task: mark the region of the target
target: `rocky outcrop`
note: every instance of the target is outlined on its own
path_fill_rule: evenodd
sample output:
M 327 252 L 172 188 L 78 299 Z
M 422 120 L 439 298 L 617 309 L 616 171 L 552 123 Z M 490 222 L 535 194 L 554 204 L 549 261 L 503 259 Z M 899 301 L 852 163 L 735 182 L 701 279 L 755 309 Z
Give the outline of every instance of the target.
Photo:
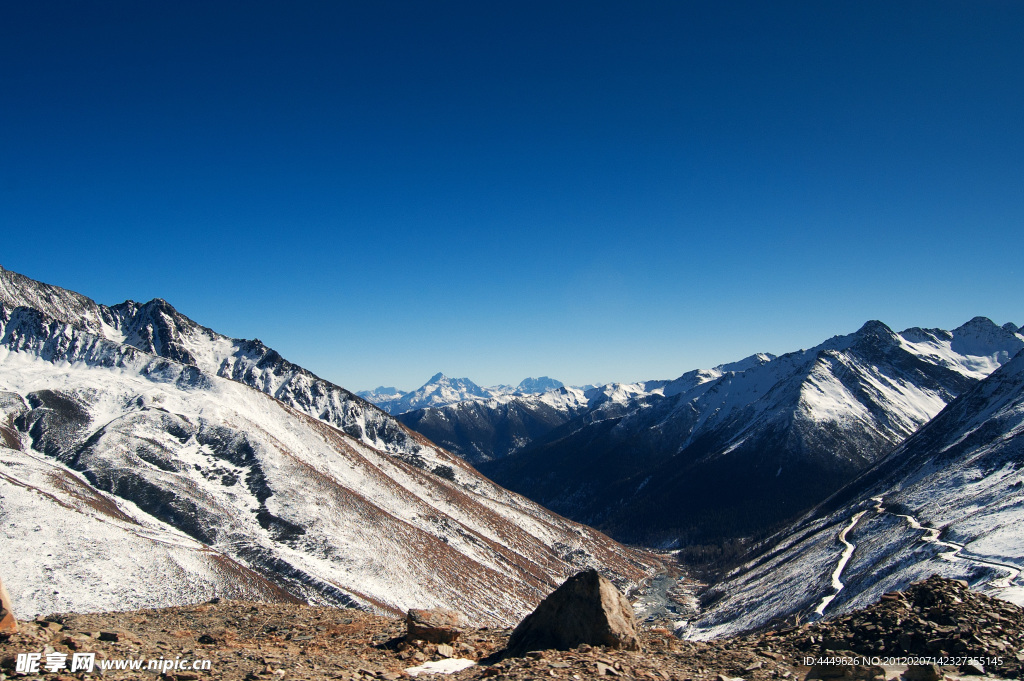
M 987 658 L 1009 657 L 1008 653 L 1018 650 L 1024 645 L 1019 628 L 1024 621 L 1020 608 L 1007 602 L 970 591 L 965 581 L 944 579 L 935 575 L 912 586 L 908 591 L 884 595 L 881 605 L 840 618 L 834 624 L 823 626 L 821 635 L 828 638 L 841 628 L 851 628 L 862 634 L 859 641 L 855 636 L 852 646 L 856 652 L 869 653 L 898 652 L 921 655 L 960 656 Z M 1014 657 L 1011 662 L 1020 664 Z
M 1024 610 L 1014 604 L 969 590 L 967 581 L 947 579 L 934 575 L 911 585 L 906 591 L 886 593 L 879 603 L 834 619 L 767 633 L 761 639 L 775 650 L 803 659 L 858 657 L 862 659 L 892 657 L 945 662 L 958 666 L 945 667 L 938 671 L 968 673 L 968 665 L 987 665 L 987 673 L 1007 678 L 1020 678 L 1024 668 L 1024 655 L 1018 653 L 1024 645 Z M 924 679 L 935 674 L 935 669 L 908 669 L 908 679 Z
M 511 635 L 505 655 L 509 657 L 519 657 L 530 651 L 550 649 L 567 650 L 583 645 L 600 646 L 616 649 L 640 650 L 640 642 L 636 632 L 633 611 L 628 601 L 609 580 L 600 575 L 596 570 L 587 570 L 571 577 L 540 603 L 537 608 L 518 625 Z

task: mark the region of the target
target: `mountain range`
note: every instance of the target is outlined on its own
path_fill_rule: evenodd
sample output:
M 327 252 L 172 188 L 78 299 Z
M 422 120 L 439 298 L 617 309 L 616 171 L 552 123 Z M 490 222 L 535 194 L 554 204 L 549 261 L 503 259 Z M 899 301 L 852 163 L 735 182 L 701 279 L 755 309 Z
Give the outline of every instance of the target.
M 439 372 L 433 376 L 421 387 L 413 391 L 404 392 L 393 387 L 379 387 L 369 391 L 361 391 L 356 394 L 391 414 L 397 415 L 424 408 L 437 408 L 473 399 L 491 399 L 509 396 L 519 396 L 537 394 L 563 387 L 560 381 L 545 376 L 538 378 L 527 377 L 516 387 L 501 385 L 490 387 L 482 387 L 467 378 L 450 378 Z
M 665 382 L 652 382 L 648 384 L 613 384 L 597 387 L 579 388 L 561 387 L 539 394 L 508 393 L 484 398 L 469 399 L 440 406 L 415 409 L 397 415 L 399 421 L 475 465 L 506 457 L 522 450 L 573 418 L 602 406 L 623 405 L 629 400 L 661 386 Z
M 557 584 L 580 569 L 598 567 L 628 590 L 654 571 L 657 561 L 495 485 L 466 464 L 366 401 L 290 362 L 258 340 L 233 340 L 193 322 L 163 300 L 103 306 L 82 295 L 0 269 L 0 503 L 5 582 L 19 612 L 110 610 L 194 602 L 216 596 L 268 600 L 301 600 L 397 613 L 411 607 L 449 606 L 478 622 L 507 625 L 517 621 Z
M 403 404 L 434 403 L 396 416 L 286 360 L 258 340 L 230 339 L 185 317 L 164 300 L 104 306 L 78 294 L 0 268 L 0 534 L 3 578 L 20 612 L 115 610 L 186 603 L 221 597 L 338 605 L 396 614 L 410 607 L 451 607 L 484 625 L 514 623 L 567 576 L 595 566 L 625 590 L 643 593 L 645 613 L 679 583 L 653 554 L 624 546 L 580 522 L 594 524 L 617 539 L 677 549 L 680 556 L 730 552 L 732 563 L 677 622 L 683 636 L 707 638 L 825 618 L 853 610 L 933 573 L 964 579 L 991 594 L 1023 604 L 1024 438 L 1024 337 L 1017 326 L 977 317 L 952 330 L 912 328 L 897 333 L 877 320 L 811 348 L 777 356 L 763 354 L 667 380 L 577 388 L 536 381 L 493 390 L 438 374 Z
M 680 636 L 703 639 L 839 616 L 934 574 L 961 579 L 990 594 L 1024 605 L 1024 543 L 1020 529 L 1024 515 L 1024 339 L 1018 327 L 978 317 L 953 330 L 911 328 L 898 333 L 879 322 L 868 322 L 857 332 L 784 356 L 756 355 L 734 364 L 684 374 L 680 379 L 495 400 L 476 400 L 402 415 L 413 427 L 435 427 L 435 438 L 479 464 L 492 477 L 580 520 L 596 523 L 618 537 L 683 544 L 691 556 L 694 539 L 713 542 L 732 537 L 741 563 L 702 592 L 697 609 L 678 622 Z M 546 416 L 553 425 L 522 437 L 512 446 L 494 447 L 493 433 L 527 424 L 532 415 Z
M 1013 324 L 999 326 L 980 316 L 951 331 L 913 328 L 897 333 L 881 322 L 871 321 L 852 334 L 836 336 L 815 347 L 778 356 L 761 354 L 708 370 L 691 371 L 678 378 L 581 390 L 566 388 L 544 394 L 473 400 L 403 413 L 401 421 L 474 464 L 493 480 L 573 519 L 600 528 L 619 540 L 665 546 L 716 544 L 765 536 L 824 499 L 901 443 L 954 399 L 1024 349 L 1024 338 Z

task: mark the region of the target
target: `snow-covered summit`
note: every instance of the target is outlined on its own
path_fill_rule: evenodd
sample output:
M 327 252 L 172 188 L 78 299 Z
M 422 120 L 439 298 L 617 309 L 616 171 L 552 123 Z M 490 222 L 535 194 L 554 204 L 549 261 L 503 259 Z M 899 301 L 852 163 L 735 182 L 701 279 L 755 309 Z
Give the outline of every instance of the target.
M 516 392 L 523 394 L 539 394 L 565 387 L 561 381 L 546 376 L 542 376 L 538 378 L 529 377 L 522 380 L 516 388 Z
M 1024 348 L 1024 337 L 1012 329 L 1014 325 L 1010 324 L 1000 327 L 986 317 L 976 317 L 951 331 L 915 328 L 905 330 L 899 334 L 905 346 L 913 352 L 930 358 L 936 363 L 971 377 L 980 379 L 986 377 Z
M 439 372 L 434 375 L 422 386 L 416 390 L 404 393 L 397 392 L 389 396 L 380 394 L 363 394 L 367 399 L 371 399 L 384 410 L 392 414 L 400 414 L 415 409 L 433 406 L 441 406 L 473 398 L 490 397 L 493 392 L 479 386 L 467 378 L 450 378 Z

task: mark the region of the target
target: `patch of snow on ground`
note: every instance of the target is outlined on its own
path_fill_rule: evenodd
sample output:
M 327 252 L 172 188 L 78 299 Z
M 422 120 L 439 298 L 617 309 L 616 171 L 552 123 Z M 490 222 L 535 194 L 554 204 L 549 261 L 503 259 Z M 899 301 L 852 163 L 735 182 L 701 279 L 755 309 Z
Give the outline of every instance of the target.
M 476 665 L 477 663 L 473 660 L 461 658 L 451 658 L 443 660 L 426 662 L 422 665 L 403 670 L 411 676 L 415 677 L 421 674 L 450 674 L 458 672 Z

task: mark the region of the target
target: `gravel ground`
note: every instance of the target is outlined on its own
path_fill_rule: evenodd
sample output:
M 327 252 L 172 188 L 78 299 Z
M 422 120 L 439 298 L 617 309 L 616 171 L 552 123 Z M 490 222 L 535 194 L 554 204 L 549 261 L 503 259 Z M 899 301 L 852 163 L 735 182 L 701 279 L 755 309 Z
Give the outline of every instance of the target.
M 0 681 L 25 676 L 17 671 L 18 653 L 39 653 L 42 676 L 52 681 L 76 679 L 158 679 L 162 681 L 197 681 L 201 679 L 272 681 L 279 679 L 399 679 L 413 675 L 408 670 L 427 663 L 443 664 L 457 657 L 478 663 L 443 678 L 496 680 L 620 678 L 695 681 L 802 679 L 808 676 L 875 679 L 898 677 L 908 666 L 888 664 L 883 668 L 860 665 L 808 667 L 807 659 L 844 651 L 844 656 L 897 654 L 899 642 L 927 647 L 916 654 L 976 655 L 998 651 L 1004 662 L 979 669 L 962 669 L 955 665 L 917 670 L 925 681 L 930 673 L 955 678 L 973 672 L 1007 678 L 1019 677 L 1023 618 L 1017 606 L 969 592 L 961 584 L 933 578 L 867 609 L 833 620 L 785 630 L 707 642 L 679 641 L 665 628 L 640 628 L 644 652 L 630 652 L 585 646 L 569 651 L 538 651 L 521 658 L 499 659 L 510 629 L 468 629 L 451 646 L 405 641 L 405 622 L 360 611 L 298 605 L 226 601 L 182 607 L 114 613 L 54 615 L 21 624 L 19 633 L 0 639 Z M 93 672 L 69 671 L 75 654 L 96 653 Z M 98 668 L 123 660 L 142 660 L 142 671 Z M 62 667 L 49 674 L 43 670 L 49 654 Z M 194 660 L 208 661 L 208 669 L 190 669 Z M 145 670 L 151 659 L 166 670 Z

